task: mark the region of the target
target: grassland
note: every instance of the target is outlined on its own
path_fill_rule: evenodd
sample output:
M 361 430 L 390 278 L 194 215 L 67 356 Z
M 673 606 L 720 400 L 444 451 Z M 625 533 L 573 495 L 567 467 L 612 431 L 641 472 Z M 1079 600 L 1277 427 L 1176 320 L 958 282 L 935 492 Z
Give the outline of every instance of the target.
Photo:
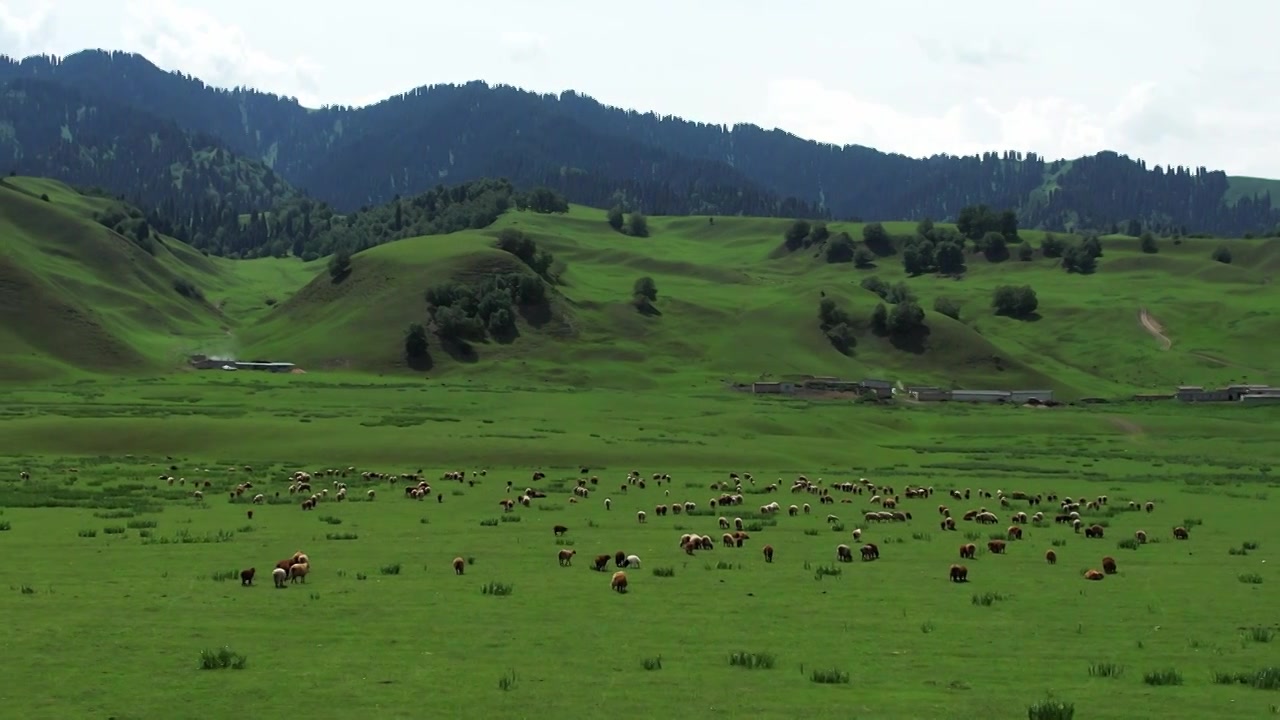
M 864 322 L 877 299 L 858 285 L 867 274 L 903 279 L 896 258 L 869 272 L 776 251 L 785 222 L 759 219 L 651 218 L 652 238 L 629 238 L 608 231 L 599 211 L 577 208 L 562 218 L 513 213 L 488 230 L 400 241 L 358 254 L 345 281 L 333 283 L 322 263 L 218 261 L 169 240 L 152 256 L 92 221 L 102 202 L 43 181 L 17 178 L 0 191 L 5 270 L 22 269 L 20 290 L 67 308 L 33 321 L 20 312 L 3 316 L 9 343 L 0 355 L 0 553 L 0 613 L 11 621 L 0 707 L 21 708 L 23 718 L 171 718 L 188 708 L 206 718 L 243 717 L 246 703 L 288 702 L 289 712 L 314 718 L 453 716 L 655 717 L 694 713 L 786 717 L 1019 718 L 1048 695 L 1076 705 L 1076 718 L 1257 717 L 1280 713 L 1273 677 L 1258 690 L 1235 680 L 1278 665 L 1275 510 L 1278 408 L 1126 402 L 1038 409 L 898 403 L 878 405 L 728 393 L 720 381 L 799 372 L 976 386 L 1050 385 L 1066 396 L 1107 395 L 1259 376 L 1275 364 L 1273 274 L 1280 261 L 1276 241 L 1233 241 L 1230 266 L 1208 260 L 1216 241 L 1165 242 L 1157 256 L 1140 254 L 1133 239 L 1107 237 L 1098 274 L 1069 276 L 1048 259 L 992 265 L 973 257 L 964 279 L 908 278 L 926 309 L 939 294 L 963 302 L 960 322 L 930 312 L 927 346 L 913 353 L 863 331 L 851 358 L 835 352 L 817 329 L 816 307 L 823 291 Z M 423 315 L 424 287 L 522 268 L 491 246 L 494 232 L 514 224 L 557 255 L 561 280 L 551 312 L 510 343 L 479 345 L 474 362 L 433 350 L 429 372 L 408 371 L 399 359 L 402 327 Z M 997 508 L 1002 524 L 942 533 L 935 507 L 944 502 L 957 514 L 996 500 L 950 501 L 952 487 L 1110 498 L 1108 507 L 1084 516 L 1107 526 L 1104 540 L 1088 540 L 1061 525 L 1031 526 L 1005 557 L 978 556 L 964 585 L 946 581 L 959 544 L 1003 531 L 1013 508 Z M 835 563 L 835 551 L 872 507 L 866 494 L 826 507 L 784 488 L 799 473 L 827 484 L 865 477 L 889 486 L 932 485 L 929 500 L 903 500 L 912 521 L 864 527 L 883 555 L 877 562 Z M 353 499 L 301 512 L 284 479 L 295 470 L 351 467 L 395 473 L 424 472 L 435 492 L 424 502 L 405 500 L 401 483 L 347 477 Z M 755 474 L 738 515 L 752 534 L 745 546 L 686 555 L 676 545 L 682 532 L 721 535 L 707 502 L 730 472 Z M 302 362 L 305 375 L 175 371 L 180 354 L 200 350 Z M 993 317 L 987 303 L 995 285 L 1032 283 L 1040 297 L 1039 321 Z M 643 558 L 626 595 L 613 594 L 590 558 L 622 549 Z M 301 548 L 315 565 L 306 583 L 273 590 L 268 569 Z M 660 315 L 640 315 L 629 301 L 633 280 L 645 274 L 658 282 Z M 243 669 L 200 670 L 202 652 L 227 648 L 247 659 Z M 811 515 L 761 517 L 757 508 L 772 500 L 814 504 Z M 497 502 L 533 484 L 549 496 L 505 515 Z M 672 474 L 672 485 L 619 488 L 630 471 Z M 1121 572 L 1094 584 L 1080 577 L 1109 554 Z M 262 507 L 227 498 L 246 479 L 268 498 Z M 1173 341 L 1167 351 L 1137 319 L 1145 306 Z M 591 474 L 601 479 L 589 498 L 570 504 L 570 487 Z M 694 515 L 656 517 L 654 505 L 695 501 Z M 204 293 L 200 302 L 172 292 L 173 277 L 189 277 Z M 474 485 L 437 479 L 452 469 L 485 470 Z M 84 338 L 133 353 L 105 363 Z M 1140 528 L 1159 541 L 1135 549 L 1120 544 Z M 735 652 L 765 658 L 760 669 L 730 664 Z M 240 587 L 237 571 L 257 567 L 256 587 Z M 1123 510 L 1129 500 L 1157 503 L 1152 514 Z M 572 568 L 558 567 L 557 551 L 577 549 Z M 455 555 L 471 560 L 461 578 L 448 565 Z M 95 335 L 55 335 L 89 322 Z M 1174 525 L 1190 527 L 1190 541 L 1174 542 Z
M 0 192 L 7 275 L 4 331 L 10 340 L 0 352 L 5 378 L 55 379 L 81 372 L 137 375 L 177 369 L 186 353 L 206 352 L 293 361 L 310 370 L 348 370 L 422 377 L 404 365 L 402 337 L 407 324 L 426 320 L 425 289 L 446 282 L 471 282 L 497 272 L 527 272 L 514 257 L 493 248 L 494 235 L 509 226 L 525 231 L 556 256 L 559 278 L 549 316 L 521 322 L 514 342 L 479 344 L 468 354 L 455 353 L 433 338 L 427 375 L 494 384 L 548 383 L 620 389 L 701 389 L 722 381 L 800 374 L 886 377 L 906 383 L 966 387 L 1052 387 L 1064 398 L 1156 392 L 1180 383 L 1269 382 L 1266 372 L 1280 360 L 1280 346 L 1255 342 L 1275 330 L 1279 302 L 1270 284 L 1280 264 L 1280 240 L 1161 240 L 1159 254 L 1142 254 L 1135 238 L 1107 236 L 1096 274 L 1065 274 L 1056 258 L 992 263 L 973 253 L 963 278 L 905 277 L 898 257 L 885 257 L 872 269 L 826 263 L 810 251 L 779 254 L 785 220 L 742 218 L 650 218 L 651 237 L 631 238 L 609 230 L 599 210 L 579 207 L 556 217 L 511 212 L 488 229 L 397 241 L 356 254 L 350 275 L 335 283 L 321 262 L 282 260 L 231 261 L 204 256 L 168 238 L 153 257 L 92 221 L 104 200 L 80 196 L 52 181 L 12 177 Z M 926 310 L 927 337 L 907 348 L 870 331 L 870 313 L 879 299 L 859 284 L 871 274 L 891 283 L 904 280 Z M 849 356 L 836 351 L 817 325 L 817 305 L 824 295 L 837 301 L 851 316 L 858 337 Z M 992 291 L 1005 284 L 1033 286 L 1039 298 L 1038 317 L 1030 322 L 996 316 L 990 307 Z M 630 300 L 633 283 L 643 275 L 655 279 L 658 314 L 639 314 Z M 1139 323 L 1139 310 L 1146 307 L 1172 342 L 1168 350 Z M 174 278 L 186 278 L 201 289 L 203 301 L 174 293 Z M 939 296 L 961 305 L 959 321 L 931 310 Z M 1209 254 L 1224 243 L 1233 251 L 1230 265 L 1212 261 Z M 830 229 L 861 237 L 861 224 L 833 223 Z M 909 223 L 886 223 L 892 234 L 911 232 Z M 1023 231 L 1028 243 L 1038 247 L 1044 233 Z
M 1277 560 L 1275 410 L 1138 404 L 1106 408 L 880 407 L 767 399 L 740 394 L 513 388 L 310 373 L 300 377 L 211 372 L 151 381 L 52 385 L 14 391 L 0 423 L 0 546 L 11 561 L 0 566 L 0 613 L 23 628 L 5 640 L 11 663 L 0 701 L 30 717 L 169 717 L 181 706 L 211 718 L 238 717 L 246 698 L 270 698 L 285 676 L 306 686 L 290 700 L 291 711 L 313 717 L 412 717 L 426 707 L 448 716 L 591 717 L 607 706 L 630 718 L 669 715 L 690 709 L 778 718 L 800 714 L 862 717 L 1015 718 L 1049 695 L 1076 704 L 1077 717 L 1110 718 L 1181 714 L 1202 718 L 1266 716 L 1280 701 L 1275 691 L 1215 683 L 1213 673 L 1245 673 L 1276 665 Z M 1031 526 L 1005 557 L 979 556 L 964 586 L 945 579 L 959 543 L 1002 531 L 1013 508 L 999 509 L 1002 525 L 940 532 L 935 507 L 943 502 L 959 513 L 995 500 L 952 501 L 944 493 L 952 487 L 1110 497 L 1108 509 L 1084 517 L 1108 525 L 1105 540 L 1087 540 L 1061 525 Z M 827 507 L 784 488 L 800 472 L 825 483 L 866 477 L 898 489 L 916 483 L 936 487 L 934 498 L 902 501 L 913 521 L 865 527 L 883 553 L 879 562 L 836 564 L 834 551 L 871 507 L 865 494 Z M 364 471 L 424 472 L 443 502 L 404 500 L 401 483 L 347 478 L 354 499 L 301 512 L 286 488 L 289 472 L 354 466 Z M 756 474 L 739 509 L 752 535 L 744 547 L 685 555 L 676 545 L 681 532 L 721 535 L 707 502 L 730 470 Z M 620 549 L 643 558 L 626 595 L 612 593 L 589 559 Z M 305 583 L 274 591 L 267 570 L 298 548 L 310 553 L 315 570 Z M 243 670 L 198 670 L 202 650 L 225 647 L 248 658 Z M 671 473 L 671 486 L 618 489 L 630 470 Z M 549 495 L 504 517 L 497 503 L 531 484 Z M 772 500 L 814 504 L 812 515 L 761 517 L 756 508 Z M 248 479 L 270 500 L 261 507 L 228 500 L 227 491 Z M 1080 578 L 1106 554 L 1118 558 L 1120 573 L 1096 584 Z M 571 504 L 569 491 L 584 467 L 600 479 L 590 498 Z M 699 504 L 696 515 L 656 517 L 653 505 L 688 500 Z M 773 668 L 749 670 L 729 664 L 733 652 L 771 657 Z M 487 470 L 474 486 L 437 480 L 448 469 Z M 1143 675 L 1168 669 L 1181 673 L 1181 686 L 1148 686 Z M 1134 550 L 1117 545 L 1140 528 L 1159 541 Z M 243 589 L 231 571 L 257 567 L 257 586 Z M 815 683 L 814 671 L 846 672 L 849 683 Z M 1121 510 L 1128 500 L 1157 502 L 1151 515 Z M 461 578 L 448 567 L 455 555 L 473 559 Z M 571 569 L 556 565 L 562 548 L 578 550 Z M 512 586 L 506 597 L 482 594 L 488 582 Z M 1107 663 L 1122 668 L 1120 677 L 1090 676 Z M 1190 541 L 1172 540 L 1174 525 L 1191 527 Z M 192 484 L 208 481 L 203 501 L 191 499 Z M 764 564 L 759 548 L 775 547 L 775 563 Z M 1052 547 L 1061 560 L 1051 568 L 1041 558 Z M 782 493 L 764 493 L 764 484 L 780 478 Z M 551 525 L 571 528 L 558 543 Z M 161 473 L 186 480 L 169 487 Z

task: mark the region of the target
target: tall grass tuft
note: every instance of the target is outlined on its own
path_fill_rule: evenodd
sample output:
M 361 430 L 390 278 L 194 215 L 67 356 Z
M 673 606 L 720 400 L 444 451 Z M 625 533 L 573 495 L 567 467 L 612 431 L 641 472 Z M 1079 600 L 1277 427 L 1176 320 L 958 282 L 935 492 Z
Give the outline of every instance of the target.
M 1124 669 L 1123 666 L 1110 662 L 1100 662 L 1090 664 L 1088 671 L 1090 677 L 1101 678 L 1111 678 L 1116 679 L 1122 677 Z
M 1028 720 L 1073 720 L 1075 708 L 1072 703 L 1047 698 L 1028 707 Z
M 392 564 L 385 565 L 380 568 L 381 575 L 399 575 L 402 567 L 400 563 L 394 563 Z
M 850 674 L 838 668 L 831 668 L 829 669 L 813 669 L 810 673 L 809 677 L 812 682 L 822 684 L 850 684 Z
M 776 657 L 771 653 L 756 653 L 752 652 L 738 651 L 730 654 L 728 660 L 730 666 L 751 670 L 756 669 L 773 669 L 776 664 Z
M 676 574 L 674 568 L 666 567 L 653 568 L 653 575 L 657 577 L 672 577 Z
M 202 650 L 200 654 L 200 669 L 208 670 L 223 669 L 233 669 L 240 670 L 245 669 L 248 657 L 230 650 L 227 646 L 215 651 L 208 649 Z
M 651 671 L 662 669 L 662 663 L 661 656 L 650 658 L 644 658 L 641 663 L 644 670 Z
M 1161 670 L 1151 671 L 1144 674 L 1143 680 L 1145 684 L 1153 686 L 1178 686 L 1183 684 L 1183 678 L 1180 672 L 1175 669 L 1165 669 Z
M 513 585 L 499 582 L 489 582 L 482 586 L 482 594 L 496 596 L 510 596 L 513 592 Z
M 515 689 L 517 683 L 514 668 L 507 673 L 501 676 L 500 677 L 497 684 L 500 690 L 506 692 Z

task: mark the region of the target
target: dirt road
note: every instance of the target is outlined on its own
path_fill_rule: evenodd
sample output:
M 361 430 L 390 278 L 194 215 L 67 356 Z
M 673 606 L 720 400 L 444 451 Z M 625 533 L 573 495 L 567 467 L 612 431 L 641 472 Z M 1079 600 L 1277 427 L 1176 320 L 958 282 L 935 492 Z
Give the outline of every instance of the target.
M 1164 334 L 1162 327 L 1154 317 L 1150 315 L 1146 308 L 1141 308 L 1139 314 L 1139 321 L 1146 331 L 1161 342 L 1163 350 L 1169 350 L 1172 344 L 1171 340 Z

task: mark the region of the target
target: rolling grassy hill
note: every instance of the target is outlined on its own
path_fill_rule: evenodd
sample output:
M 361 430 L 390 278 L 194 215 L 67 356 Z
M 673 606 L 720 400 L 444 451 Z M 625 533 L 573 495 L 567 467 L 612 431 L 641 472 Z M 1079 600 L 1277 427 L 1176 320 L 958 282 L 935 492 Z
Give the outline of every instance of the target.
M 786 220 L 686 217 L 651 218 L 649 238 L 632 238 L 609 230 L 599 210 L 576 207 L 564 217 L 511 212 L 489 229 L 399 241 L 355 255 L 351 277 L 337 285 L 323 274 L 247 332 L 244 339 L 257 355 L 289 354 L 295 362 L 385 371 L 400 367 L 401 333 L 407 323 L 427 317 L 423 291 L 439 282 L 521 267 L 512 258 L 489 247 L 503 227 L 521 228 L 554 254 L 562 271 L 551 325 L 536 329 L 522 322 L 522 336 L 511 344 L 487 343 L 474 347 L 479 362 L 458 362 L 432 338 L 434 369 L 464 374 L 507 375 L 516 383 L 537 378 L 583 385 L 639 388 L 676 385 L 704 387 L 719 380 L 802 374 L 886 377 L 907 382 L 979 387 L 1050 386 L 1067 396 L 1119 394 L 1167 388 L 1180 382 L 1212 383 L 1261 376 L 1278 360 L 1276 350 L 1255 342 L 1276 328 L 1278 303 L 1269 282 L 1280 266 L 1280 240 L 1230 241 L 1234 262 L 1225 265 L 1209 258 L 1219 240 L 1163 240 L 1158 255 L 1143 254 L 1134 238 L 1106 237 L 1098 272 L 1088 275 L 1065 274 L 1056 258 L 994 264 L 972 254 L 964 278 L 906 277 L 896 256 L 869 270 L 828 263 L 806 251 L 777 256 Z M 859 284 L 871 274 L 890 282 L 905 280 L 927 312 L 928 335 L 918 346 L 903 348 L 869 331 L 869 317 L 879 298 Z M 817 306 L 824 292 L 853 316 L 860 333 L 851 357 L 835 351 L 817 325 Z M 1027 322 L 993 315 L 990 305 L 992 290 L 1002 284 L 1031 284 L 1040 298 L 1039 319 Z M 631 302 L 632 284 L 643 275 L 654 278 L 659 291 L 656 316 L 639 313 Z M 1168 351 L 1138 320 L 1145 307 L 1172 341 Z M 930 310 L 939 295 L 956 300 L 963 307 L 958 321 Z M 831 224 L 859 238 L 860 224 Z M 889 223 L 890 233 L 907 233 L 912 225 Z M 1023 235 L 1037 245 L 1043 234 L 1031 230 Z
M 242 300 L 249 293 L 267 294 L 287 276 L 313 271 L 296 262 L 286 264 L 275 260 L 240 263 L 208 257 L 182 243 L 156 235 L 152 253 L 133 240 L 99 223 L 96 218 L 122 210 L 118 201 L 80 194 L 58 181 L 10 176 L 0 184 L 0 378 L 24 380 L 88 373 L 133 373 L 173 368 L 189 352 L 230 350 L 235 340 L 230 331 L 265 305 Z M 178 288 L 184 282 L 197 289 L 184 295 Z
M 405 374 L 402 337 L 408 323 L 427 321 L 426 289 L 448 282 L 468 284 L 499 273 L 530 273 L 515 257 L 492 246 L 503 228 L 518 228 L 555 256 L 556 283 L 547 313 L 520 318 L 514 340 L 474 343 L 466 353 L 431 336 L 429 373 L 510 385 L 544 381 L 582 387 L 700 389 L 713 391 L 720 381 L 807 374 L 886 378 L 907 383 L 976 388 L 1052 387 L 1065 397 L 1160 391 L 1182 382 L 1211 384 L 1239 380 L 1268 381 L 1280 349 L 1256 340 L 1275 332 L 1280 302 L 1270 282 L 1280 266 L 1280 240 L 1232 240 L 1230 265 L 1209 258 L 1222 240 L 1161 240 L 1159 254 L 1141 253 L 1136 238 L 1105 236 L 1097 273 L 1067 274 L 1055 258 L 991 263 L 974 253 L 963 278 L 906 277 L 897 256 L 883 258 L 871 269 L 828 263 L 814 251 L 778 252 L 788 220 L 746 218 L 654 217 L 646 239 L 611 231 L 600 210 L 576 206 L 565 216 L 510 212 L 489 228 L 392 242 L 354 255 L 351 272 L 339 282 L 330 278 L 324 263 L 277 259 L 234 261 L 208 257 L 165 237 L 152 255 L 93 220 L 111 201 L 80 195 L 53 181 L 11 177 L 0 190 L 5 344 L 0 373 L 7 380 L 81 371 L 148 372 L 177 368 L 186 352 L 210 352 L 294 362 L 305 368 Z M 872 333 L 869 318 L 879 298 L 859 284 L 872 274 L 889 283 L 905 281 L 926 311 L 927 335 L 907 344 Z M 1039 296 L 1038 318 L 1028 321 L 996 316 L 989 305 L 994 288 L 1030 284 Z M 834 349 L 818 325 L 817 306 L 825 295 L 851 315 L 857 342 L 847 356 Z M 633 283 L 646 275 L 658 285 L 657 313 L 640 313 L 632 302 Z M 961 304 L 959 321 L 931 310 L 939 296 Z M 184 297 L 174 289 L 179 277 L 201 289 L 204 299 Z M 1138 320 L 1143 307 L 1170 342 L 1168 347 Z M 861 237 L 861 224 L 832 223 L 831 230 Z M 913 225 L 887 223 L 890 233 L 908 233 Z M 1024 231 L 1029 243 L 1039 245 L 1043 233 Z

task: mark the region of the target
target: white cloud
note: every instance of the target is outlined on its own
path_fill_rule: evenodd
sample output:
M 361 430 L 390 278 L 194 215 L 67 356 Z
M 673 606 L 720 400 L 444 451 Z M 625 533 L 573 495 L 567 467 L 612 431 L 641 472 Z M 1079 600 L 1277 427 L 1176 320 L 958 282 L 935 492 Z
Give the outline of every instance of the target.
M 982 42 L 972 43 L 961 43 L 945 40 L 935 40 L 919 39 L 918 43 L 929 60 L 944 65 L 952 63 L 971 66 L 984 69 L 1000 65 L 1024 62 L 1028 59 L 1025 54 L 1007 47 L 997 39 L 989 38 Z
M 999 102 L 980 96 L 921 113 L 906 112 L 891 105 L 826 86 L 812 79 L 776 79 L 766 87 L 764 125 L 777 126 L 802 137 L 838 144 L 856 144 L 915 157 L 944 153 L 965 154 L 1007 150 L 1033 151 L 1049 159 L 1072 158 L 1110 149 L 1154 164 L 1206 165 L 1215 170 L 1222 166 L 1206 158 L 1219 158 L 1241 144 L 1241 132 L 1255 138 L 1267 128 L 1261 118 L 1237 110 L 1217 109 L 1196 110 L 1180 102 L 1178 90 L 1151 82 L 1139 82 L 1105 105 L 1091 106 L 1059 96 L 1025 97 Z M 1276 156 L 1258 158 L 1245 152 L 1231 153 L 1237 161 L 1226 168 L 1234 174 L 1276 165 Z M 1239 133 L 1223 137 L 1224 126 L 1234 127 Z
M 500 44 L 506 52 L 507 58 L 514 62 L 530 62 L 541 58 L 547 51 L 549 43 L 545 36 L 533 32 L 518 30 L 511 30 L 500 33 Z
M 39 52 L 48 42 L 53 33 L 53 18 L 46 6 L 41 5 L 27 15 L 21 15 L 7 3 L 0 1 L 0 52 L 20 59 L 26 55 Z
M 319 67 L 302 56 L 284 60 L 254 46 L 241 28 L 220 22 L 209 13 L 194 7 L 183 7 L 169 0 L 134 0 L 128 3 L 123 33 L 126 47 L 143 55 L 158 66 L 190 74 L 212 85 L 225 87 L 244 86 L 297 97 L 303 105 L 317 106 L 320 88 L 316 78 Z

